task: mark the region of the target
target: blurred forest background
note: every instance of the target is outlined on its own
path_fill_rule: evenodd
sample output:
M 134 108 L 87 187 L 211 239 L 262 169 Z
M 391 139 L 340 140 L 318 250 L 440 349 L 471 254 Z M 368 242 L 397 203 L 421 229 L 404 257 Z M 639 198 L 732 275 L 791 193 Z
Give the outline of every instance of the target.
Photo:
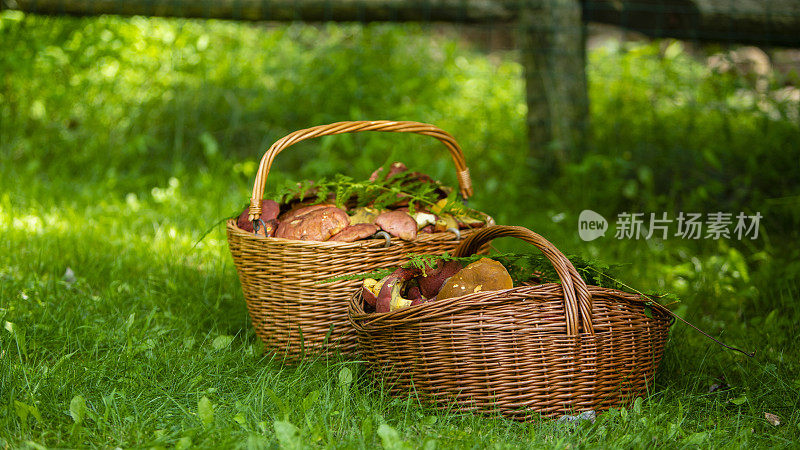
M 800 305 L 800 50 L 658 39 L 590 23 L 587 42 L 588 138 L 584 148 L 554 169 L 541 170 L 541 153 L 529 148 L 524 70 L 510 30 L 501 27 L 433 24 L 285 24 L 173 18 L 40 16 L 6 9 L 0 12 L 0 323 L 0 443 L 90 446 L 207 444 L 287 442 L 272 424 L 278 416 L 296 424 L 300 436 L 321 445 L 367 446 L 390 439 L 375 433 L 381 422 L 401 431 L 398 439 L 416 447 L 433 434 L 441 444 L 486 446 L 493 442 L 553 445 L 572 441 L 641 446 L 655 441 L 710 445 L 728 442 L 788 447 L 800 436 L 800 351 L 797 346 Z M 724 349 L 678 323 L 659 373 L 657 395 L 639 407 L 637 423 L 617 414 L 576 434 L 479 418 L 440 419 L 424 426 L 428 412 L 389 403 L 366 389 L 345 397 L 325 363 L 285 369 L 259 353 L 220 221 L 237 213 L 247 204 L 259 158 L 272 142 L 297 129 L 339 120 L 412 120 L 432 123 L 450 132 L 461 143 L 474 180 L 475 196 L 470 205 L 493 215 L 498 223 L 528 226 L 565 251 L 620 265 L 621 278 L 638 289 L 670 292 L 681 298 L 674 311 L 725 342 L 759 352 L 753 361 Z M 294 146 L 279 156 L 266 186 L 342 173 L 361 178 L 386 161 L 398 160 L 454 186 L 452 162 L 435 139 L 387 133 L 362 133 L 322 138 Z M 578 214 L 592 208 L 613 223 L 620 212 L 762 214 L 758 239 L 617 240 L 612 230 L 597 240 L 584 243 L 577 234 Z M 316 406 L 290 413 L 251 392 L 263 384 L 289 403 L 299 404 L 313 391 L 326 393 Z M 777 428 L 764 420 L 765 411 L 782 416 L 784 423 Z M 202 398 L 214 403 L 210 426 Z M 378 415 L 373 428 L 365 428 L 362 418 Z

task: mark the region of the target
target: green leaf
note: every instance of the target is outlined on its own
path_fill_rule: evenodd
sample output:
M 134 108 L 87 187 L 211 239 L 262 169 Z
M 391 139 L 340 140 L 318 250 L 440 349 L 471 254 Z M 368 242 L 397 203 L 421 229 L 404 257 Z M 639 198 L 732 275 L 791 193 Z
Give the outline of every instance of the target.
M 237 423 L 241 425 L 243 425 L 246 423 L 246 419 L 243 413 L 242 412 L 238 412 L 233 418 L 233 420 Z
M 742 396 L 732 399 L 729 401 L 735 405 L 740 406 L 747 402 L 748 400 L 746 396 L 747 395 L 742 395 Z
M 642 405 L 643 401 L 641 397 L 637 397 L 634 402 L 633 409 L 633 411 L 637 414 L 641 414 L 642 412 Z
M 267 395 L 270 399 L 278 408 L 284 416 L 284 417 L 288 418 L 289 410 L 284 402 L 278 396 L 273 390 L 269 388 L 265 388 L 263 392 Z
M 362 420 L 361 426 L 361 430 L 362 436 L 365 441 L 371 439 L 373 431 L 374 426 L 372 418 L 367 414 Z
M 346 388 L 352 383 L 353 377 L 352 371 L 347 367 L 343 367 L 339 372 L 338 377 L 340 385 L 344 388 Z
M 221 350 L 226 348 L 230 346 L 233 340 L 233 336 L 225 335 L 221 335 L 217 337 L 212 341 L 212 348 L 215 350 Z
M 295 425 L 287 421 L 279 421 L 275 420 L 273 425 L 276 436 L 282 448 L 291 449 L 299 449 L 303 447 L 302 438 L 300 431 Z
M 310 410 L 316 402 L 319 397 L 320 393 L 318 390 L 314 390 L 305 397 L 302 402 L 302 408 L 305 413 Z
M 265 437 L 255 433 L 250 433 L 247 440 L 246 449 L 249 450 L 262 450 L 270 447 L 268 441 Z
M 23 425 L 27 423 L 27 420 L 30 412 L 29 405 L 19 401 L 15 400 L 14 403 L 15 412 L 20 421 Z
M 37 450 L 48 450 L 48 447 L 46 447 L 33 441 L 25 441 L 25 445 Z
M 438 447 L 438 443 L 437 440 L 433 439 L 429 439 L 425 441 L 423 446 L 423 450 L 434 450 Z
M 69 411 L 72 418 L 77 425 L 81 425 L 84 419 L 86 412 L 86 406 L 85 399 L 79 395 L 75 395 L 70 402 Z
M 401 449 L 405 448 L 405 444 L 401 438 L 399 432 L 394 428 L 386 424 L 382 424 L 378 427 L 377 433 L 381 439 L 383 447 L 390 450 L 397 449 Z
M 684 442 L 684 444 L 689 445 L 700 445 L 708 438 L 709 434 L 706 432 L 695 432 L 687 438 Z
M 31 415 L 40 423 L 44 422 L 43 421 L 42 417 L 39 411 L 37 406 L 33 405 L 28 405 L 28 410 Z
M 214 423 L 214 413 L 213 406 L 211 401 L 208 397 L 204 396 L 198 401 L 197 415 L 200 419 L 202 424 L 206 428 L 210 426 Z
M 182 436 L 176 443 L 174 449 L 177 450 L 183 450 L 188 449 L 192 447 L 192 441 L 191 437 L 187 436 Z

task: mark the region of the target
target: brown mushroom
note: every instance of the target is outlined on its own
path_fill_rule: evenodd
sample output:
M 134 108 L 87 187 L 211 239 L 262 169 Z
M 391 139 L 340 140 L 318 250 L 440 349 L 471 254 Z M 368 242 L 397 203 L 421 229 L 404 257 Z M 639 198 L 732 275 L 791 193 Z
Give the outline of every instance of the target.
M 422 295 L 427 298 L 435 298 L 447 280 L 462 269 L 461 263 L 453 260 L 445 261 L 440 260 L 437 264 L 436 268 L 426 270 L 425 275 L 418 278 L 419 285 Z
M 351 225 L 366 223 L 370 224 L 374 223 L 375 219 L 380 213 L 377 209 L 366 207 L 360 207 L 353 210 L 354 214 L 350 216 L 350 221 Z
M 374 279 L 368 278 L 364 280 L 362 288 L 362 295 L 365 302 L 370 306 L 375 307 L 377 299 L 377 293 L 380 290 L 375 288 L 378 287 L 379 289 L 379 282 Z
M 424 298 L 422 294 L 419 286 L 415 284 L 409 287 L 406 293 L 407 298 L 413 300 L 411 301 L 418 300 Z
M 447 199 L 441 199 L 431 209 L 432 213 L 436 214 L 439 218 L 436 225 L 437 231 L 442 231 L 451 228 L 459 229 L 472 228 L 479 228 L 488 225 L 493 225 L 495 221 L 491 217 L 481 212 L 460 208 L 449 210 L 452 212 L 445 212 L 447 203 Z
M 378 227 L 376 225 L 365 223 L 354 224 L 349 225 L 336 234 L 329 238 L 329 241 L 348 242 L 352 242 L 370 237 L 378 231 Z
M 417 224 L 413 217 L 403 211 L 388 211 L 379 215 L 375 220 L 375 224 L 385 231 L 392 235 L 400 238 L 404 240 L 409 241 L 416 239 L 417 235 Z
M 267 199 L 263 199 L 261 202 L 261 212 L 260 219 L 266 223 L 277 218 L 280 211 L 280 205 L 275 201 Z M 239 216 L 237 220 L 237 226 L 241 229 L 246 231 L 253 232 L 254 230 L 252 221 L 249 220 L 249 207 L 247 207 Z
M 422 229 L 429 225 L 434 225 L 437 219 L 436 216 L 430 213 L 422 211 L 417 211 L 413 216 L 417 224 L 418 229 Z
M 401 162 L 393 162 L 390 166 L 387 174 L 382 179 L 387 180 L 400 173 L 407 171 L 409 169 Z M 369 179 L 371 181 L 377 181 L 383 171 L 383 167 L 378 167 L 371 175 Z
M 299 204 L 294 206 L 289 210 L 280 216 L 279 219 L 283 222 L 290 222 L 304 215 L 323 208 L 334 207 L 335 205 L 328 203 L 310 204 Z
M 349 225 L 349 218 L 345 212 L 339 208 L 327 206 L 329 207 L 317 208 L 292 220 L 282 220 L 277 229 L 275 236 L 279 238 L 301 240 L 325 241 L 342 230 Z
M 458 228 L 462 229 L 471 228 L 478 228 L 482 227 L 487 224 L 485 221 L 477 218 L 466 215 L 459 215 L 454 217 L 457 222 Z
M 458 223 L 456 219 L 450 214 L 445 213 L 438 217 L 435 223 L 434 228 L 435 232 L 443 232 L 449 229 L 458 229 Z
M 404 163 L 400 162 L 393 162 L 389 168 L 389 171 L 386 176 L 386 179 L 390 179 L 395 176 L 401 173 L 408 171 L 407 167 Z
M 252 232 L 254 231 L 253 225 L 249 218 L 249 206 L 241 213 L 237 219 L 237 227 L 245 231 Z
M 264 222 L 260 221 L 256 224 L 258 229 L 254 232 L 257 234 L 269 237 L 274 237 L 276 233 L 278 227 L 280 223 L 277 219 L 273 219 Z
M 436 298 L 439 300 L 461 296 L 478 292 L 509 289 L 513 287 L 513 282 L 506 268 L 499 262 L 487 258 L 483 258 L 470 264 L 459 271 L 445 282 Z
M 374 287 L 379 290 L 376 301 L 376 312 L 380 313 L 393 311 L 403 307 L 410 306 L 412 300 L 402 298 L 401 293 L 404 283 L 414 277 L 417 273 L 415 269 L 400 268 L 379 282 L 379 286 Z
M 437 184 L 429 175 L 414 171 L 409 173 L 407 177 L 409 181 L 413 181 L 421 183 L 430 184 Z

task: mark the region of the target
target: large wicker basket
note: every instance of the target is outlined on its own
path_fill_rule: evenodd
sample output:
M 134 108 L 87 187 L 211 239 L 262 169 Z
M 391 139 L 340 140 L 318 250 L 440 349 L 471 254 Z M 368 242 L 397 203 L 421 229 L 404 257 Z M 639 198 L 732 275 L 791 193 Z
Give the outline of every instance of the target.
M 521 420 L 587 410 L 603 410 L 626 402 L 650 390 L 668 335 L 671 319 L 664 308 L 642 296 L 595 286 L 587 286 L 568 259 L 549 242 L 536 233 L 522 227 L 494 226 L 479 231 L 462 242 L 454 256 L 468 256 L 493 239 L 506 236 L 515 237 L 532 244 L 544 253 L 556 269 L 562 283 L 523 286 L 501 291 L 480 292 L 460 297 L 421 304 L 387 313 L 365 313 L 360 292 L 351 297 L 350 317 L 358 335 L 359 349 L 371 372 L 396 396 L 411 393 L 440 407 L 502 415 Z
M 266 237 L 242 230 L 237 226 L 235 218 L 227 221 L 227 233 L 230 251 L 237 269 L 253 325 L 257 334 L 271 351 L 283 353 L 291 359 L 333 351 L 351 355 L 356 347 L 356 337 L 347 316 L 349 298 L 361 286 L 359 281 L 322 282 L 338 276 L 363 273 L 396 266 L 406 262 L 409 253 L 441 254 L 454 251 L 460 240 L 451 232 L 421 234 L 416 240 L 408 242 L 394 239 L 387 248 L 383 240 L 364 240 L 351 243 L 305 241 Z M 259 217 L 266 180 L 275 157 L 288 147 L 300 141 L 320 136 L 367 131 L 415 133 L 434 137 L 443 143 L 451 155 L 456 167 L 460 193 L 465 199 L 472 194 L 470 176 L 460 146 L 450 134 L 432 125 L 415 122 L 359 121 L 334 123 L 296 131 L 275 142 L 263 156 L 256 176 L 251 199 L 250 219 Z M 471 235 L 474 231 L 466 230 L 461 233 L 462 238 Z

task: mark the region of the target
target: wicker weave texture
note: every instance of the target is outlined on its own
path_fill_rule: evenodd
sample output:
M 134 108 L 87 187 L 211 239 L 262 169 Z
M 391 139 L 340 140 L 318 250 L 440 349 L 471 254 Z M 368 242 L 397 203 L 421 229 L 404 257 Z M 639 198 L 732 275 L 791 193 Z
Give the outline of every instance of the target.
M 419 235 L 412 243 L 393 238 L 390 247 L 384 248 L 384 241 L 367 240 L 350 243 L 300 241 L 260 236 L 239 229 L 234 219 L 226 223 L 230 251 L 237 270 L 253 325 L 257 334 L 270 350 L 282 353 L 292 359 L 334 351 L 353 356 L 356 349 L 356 337 L 348 318 L 348 301 L 361 284 L 357 281 L 322 282 L 339 276 L 364 273 L 398 266 L 408 261 L 408 253 L 431 254 L 452 253 L 459 243 L 454 234 L 448 232 Z M 267 178 L 275 157 L 292 144 L 319 136 L 366 131 L 403 132 L 432 136 L 440 141 L 452 157 L 458 178 L 460 192 L 465 198 L 473 193 L 468 170 L 460 147 L 452 136 L 435 126 L 416 122 L 358 121 L 336 123 L 296 131 L 277 141 L 268 149 L 261 161 L 254 185 L 250 209 L 251 219 L 260 215 L 260 206 Z M 472 234 L 474 230 L 461 230 L 462 239 Z
M 239 277 L 253 326 L 257 334 L 271 350 L 284 353 L 291 359 L 333 351 L 348 355 L 356 354 L 356 337 L 348 318 L 348 300 L 362 286 L 358 280 L 323 282 L 339 276 L 365 273 L 384 268 L 396 267 L 408 261 L 408 253 L 433 254 L 452 253 L 460 242 L 450 233 L 439 233 L 422 236 L 413 242 L 395 241 L 386 249 L 382 241 L 359 241 L 352 243 L 298 241 L 258 236 L 238 228 L 234 220 L 228 220 L 227 228 L 229 246 Z M 466 230 L 461 237 L 472 235 L 471 230 Z
M 582 285 L 591 299 L 589 329 L 569 331 L 566 318 L 569 314 L 562 284 L 553 283 L 536 286 L 525 286 L 503 291 L 485 292 L 420 305 L 384 314 L 364 313 L 360 292 L 351 297 L 350 316 L 357 331 L 359 348 L 371 372 L 396 395 L 407 395 L 410 391 L 439 407 L 502 415 L 521 420 L 585 410 L 602 410 L 625 403 L 650 389 L 667 340 L 671 319 L 665 312 L 655 307 L 649 317 L 644 310 L 646 300 L 637 295 L 599 287 Z M 500 235 L 530 238 L 530 231 L 520 227 L 492 227 L 475 234 L 464 242 L 464 246 L 480 244 Z M 564 265 L 565 259 L 558 259 L 551 244 L 547 253 L 553 254 L 554 265 Z M 572 312 L 580 315 L 583 307 Z M 572 272 L 564 266 L 563 274 Z M 584 323 L 582 318 L 576 318 L 576 323 Z

